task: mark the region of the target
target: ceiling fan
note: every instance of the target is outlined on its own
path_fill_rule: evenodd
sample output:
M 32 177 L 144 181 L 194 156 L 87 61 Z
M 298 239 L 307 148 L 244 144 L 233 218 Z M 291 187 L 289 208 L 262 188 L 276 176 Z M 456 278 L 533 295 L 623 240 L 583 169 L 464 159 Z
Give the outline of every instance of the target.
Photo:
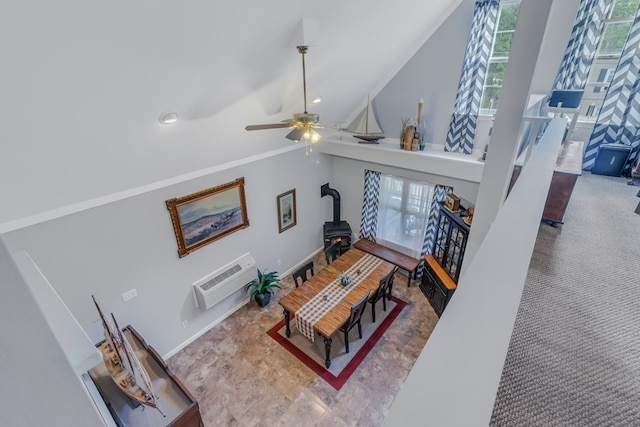
M 303 139 L 307 142 L 316 143 L 320 138 L 320 134 L 312 128 L 322 127 L 318 125 L 319 115 L 314 113 L 307 112 L 306 76 L 305 61 L 305 55 L 308 50 L 308 46 L 297 46 L 298 51 L 302 57 L 303 84 L 304 106 L 304 112 L 293 114 L 292 119 L 288 119 L 278 123 L 267 124 L 249 125 L 244 128 L 248 131 L 281 128 L 293 128 L 286 136 L 287 139 L 298 142 Z

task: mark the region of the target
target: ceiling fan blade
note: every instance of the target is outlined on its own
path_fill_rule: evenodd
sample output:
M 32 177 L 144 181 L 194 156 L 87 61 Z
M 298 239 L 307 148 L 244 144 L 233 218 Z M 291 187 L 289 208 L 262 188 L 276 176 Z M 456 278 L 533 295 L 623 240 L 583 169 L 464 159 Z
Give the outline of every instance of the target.
M 294 125 L 290 121 L 285 123 L 261 124 L 262 125 L 249 125 L 244 128 L 248 131 L 259 130 L 267 129 L 288 128 Z
M 305 130 L 304 128 L 296 127 L 294 127 L 293 130 L 286 135 L 286 138 L 290 140 L 298 142 L 303 137 Z

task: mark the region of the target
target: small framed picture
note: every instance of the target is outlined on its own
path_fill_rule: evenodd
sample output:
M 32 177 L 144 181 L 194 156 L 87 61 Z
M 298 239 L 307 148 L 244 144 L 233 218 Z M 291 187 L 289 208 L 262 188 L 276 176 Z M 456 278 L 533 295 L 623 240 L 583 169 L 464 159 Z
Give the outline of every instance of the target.
M 278 219 L 279 231 L 281 233 L 290 228 L 296 225 L 297 221 L 296 210 L 296 190 L 292 189 L 277 196 Z

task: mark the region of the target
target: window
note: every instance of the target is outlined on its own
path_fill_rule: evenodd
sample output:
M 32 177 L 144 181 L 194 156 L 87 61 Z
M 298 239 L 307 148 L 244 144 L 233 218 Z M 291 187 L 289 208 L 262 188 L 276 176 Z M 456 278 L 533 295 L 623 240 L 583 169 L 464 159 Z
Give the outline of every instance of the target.
M 640 0 L 614 0 L 609 16 L 606 20 L 596 55 L 590 69 L 589 75 L 582 100 L 579 120 L 587 122 L 595 122 L 603 102 L 629 34 Z
M 511 0 L 509 1 L 501 1 L 498 14 L 498 23 L 495 31 L 484 84 L 480 110 L 480 114 L 494 114 L 496 110 L 501 91 L 504 74 L 508 62 L 511 46 L 511 44 L 520 8 L 520 0 Z
M 419 258 L 422 250 L 431 203 L 434 192 L 434 185 L 391 175 L 381 175 L 376 240 L 381 243 L 408 255 Z

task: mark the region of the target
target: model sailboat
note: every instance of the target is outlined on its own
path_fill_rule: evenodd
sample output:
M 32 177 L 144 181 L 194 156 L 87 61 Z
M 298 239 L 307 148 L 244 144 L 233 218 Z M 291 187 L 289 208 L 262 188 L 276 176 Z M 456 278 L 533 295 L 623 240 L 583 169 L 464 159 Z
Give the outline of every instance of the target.
M 367 100 L 367 106 L 362 118 L 355 131 L 354 137 L 363 140 L 358 143 L 373 143 L 377 144 L 379 140 L 385 137 L 371 110 L 370 96 Z
M 136 356 L 128 341 L 124 336 L 112 313 L 111 316 L 113 323 L 106 318 L 94 296 L 92 296 L 95 305 L 100 315 L 104 330 L 105 340 L 101 346 L 101 351 L 106 369 L 119 389 L 126 395 L 137 402 L 155 408 L 164 416 L 158 404 L 149 375 Z

